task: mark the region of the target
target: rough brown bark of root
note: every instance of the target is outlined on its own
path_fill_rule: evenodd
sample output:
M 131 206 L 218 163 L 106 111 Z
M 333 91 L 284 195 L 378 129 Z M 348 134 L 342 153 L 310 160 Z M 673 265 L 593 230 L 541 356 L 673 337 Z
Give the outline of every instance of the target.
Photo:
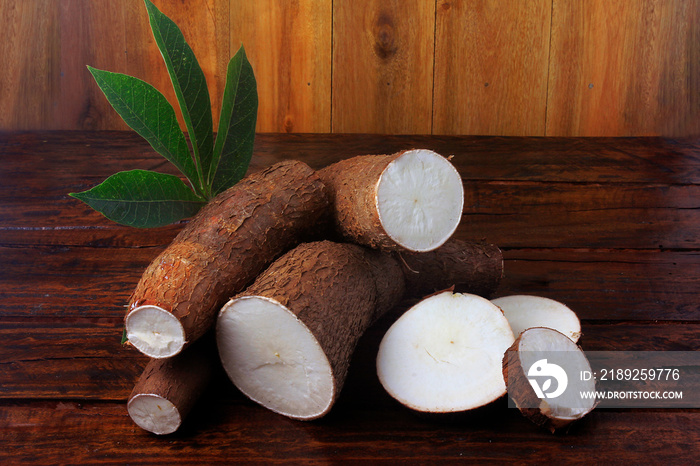
M 323 169 L 318 172 L 326 187 L 331 206 L 335 227 L 343 236 L 357 243 L 373 248 L 396 249 L 396 244 L 386 233 L 381 224 L 376 206 L 376 194 L 377 183 L 382 173 L 391 161 L 398 157 L 401 153 L 390 155 L 363 155 L 340 161 Z
M 302 162 L 290 161 L 280 163 L 246 178 L 214 199 L 201 210 L 173 241 L 147 268 L 133 293 L 128 307 L 129 311 L 141 305 L 156 305 L 173 314 L 183 324 L 187 345 L 203 335 L 212 325 L 216 317 L 216 313 L 229 297 L 240 291 L 280 254 L 298 243 L 304 231 L 314 226 L 327 211 L 328 203 L 324 193 L 324 187 L 316 172 Z
M 484 297 L 489 297 L 497 288 L 503 276 L 504 270 L 504 264 L 501 250 L 495 245 L 491 244 L 450 239 L 438 249 L 428 252 L 421 253 L 403 252 L 396 253 L 403 266 L 407 289 L 410 297 L 423 297 L 427 295 L 444 289 L 446 285 L 455 287 L 454 292 L 475 294 Z
M 210 339 L 206 338 L 175 356 L 167 359 L 151 359 L 133 389 L 129 397 L 129 404 L 136 397 L 140 395 L 155 395 L 173 403 L 179 414 L 182 423 L 208 385 L 212 375 L 216 355 L 213 343 Z
M 455 240 L 429 254 L 416 254 L 410 258 L 410 270 L 399 256 L 350 244 L 342 244 L 325 241 L 303 244 L 283 255 L 261 274 L 249 288 L 233 299 L 255 296 L 270 299 L 284 306 L 300 320 L 315 337 L 330 363 L 336 396 L 343 386 L 352 354 L 359 339 L 365 331 L 376 319 L 399 303 L 404 296 L 416 296 L 427 288 L 422 285 L 407 290 L 406 283 L 416 285 L 416 275 L 422 276 L 445 270 L 452 264 L 458 266 L 458 273 L 447 273 L 430 277 L 428 288 L 444 289 L 455 285 L 464 290 L 485 293 L 492 293 L 502 274 L 502 258 L 498 249 L 493 246 L 475 245 Z M 479 281 L 475 274 L 490 273 L 495 275 Z M 453 255 L 461 250 L 466 251 L 455 264 Z

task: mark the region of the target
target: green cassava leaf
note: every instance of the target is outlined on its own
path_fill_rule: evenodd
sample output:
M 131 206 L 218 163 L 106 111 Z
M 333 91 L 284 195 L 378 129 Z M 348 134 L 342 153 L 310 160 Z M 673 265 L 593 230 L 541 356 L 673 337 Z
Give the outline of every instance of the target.
M 199 187 L 197 172 L 184 135 L 178 124 L 174 109 L 162 94 L 151 85 L 139 79 L 127 75 L 100 70 L 87 66 L 110 103 L 127 124 L 150 143 L 154 150 L 170 161 L 188 178 L 194 187 Z
M 99 185 L 81 193 L 70 193 L 70 195 L 84 202 L 111 220 L 124 225 L 145 228 L 163 226 L 193 215 L 205 204 L 205 200 L 195 195 L 180 178 L 176 176 L 143 170 L 133 170 L 116 173 Z
M 222 103 L 222 108 L 219 123 L 219 128 L 214 149 L 214 156 L 211 170 L 208 178 L 212 184 L 214 194 L 221 192 L 236 183 L 245 175 L 252 156 L 258 105 L 258 100 L 256 82 L 252 68 L 247 59 L 243 46 L 228 63 L 226 83 Z
M 154 37 L 163 57 L 173 85 L 193 147 L 201 186 L 208 186 L 206 177 L 210 170 L 213 148 L 213 124 L 210 98 L 204 74 L 192 50 L 185 40 L 184 36 L 178 26 L 158 9 L 150 0 L 145 0 L 151 27 Z

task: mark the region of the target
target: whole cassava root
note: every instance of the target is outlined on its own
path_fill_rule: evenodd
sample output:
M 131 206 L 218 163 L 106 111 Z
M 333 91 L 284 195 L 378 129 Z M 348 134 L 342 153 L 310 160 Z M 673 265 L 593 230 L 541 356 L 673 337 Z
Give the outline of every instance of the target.
M 162 253 L 148 266 L 131 297 L 125 321 L 127 337 L 132 345 L 145 354 L 154 358 L 170 357 L 178 353 L 188 344 L 196 340 L 213 326 L 217 312 L 229 297 L 240 291 L 280 254 L 297 244 L 305 231 L 312 227 L 327 212 L 328 204 L 323 185 L 316 172 L 302 162 L 290 161 L 280 163 L 245 178 L 236 185 L 218 196 L 203 208 Z
M 453 259 L 439 255 L 442 247 L 433 253 L 412 257 L 410 271 L 398 256 L 354 245 L 321 241 L 301 245 L 280 257 L 245 291 L 227 303 L 219 314 L 216 330 L 219 353 L 224 368 L 235 385 L 251 399 L 276 412 L 297 419 L 314 419 L 325 415 L 332 407 L 344 383 L 350 359 L 359 338 L 374 320 L 393 307 L 405 296 L 423 290 L 407 288 L 407 276 L 441 268 L 436 262 L 448 262 Z M 457 287 L 469 289 L 472 284 L 480 288 L 472 291 L 487 294 L 494 290 L 482 288 L 484 283 L 497 283 L 502 273 L 502 260 L 499 254 L 485 255 L 484 250 L 462 242 L 457 242 L 473 252 L 471 262 L 494 262 L 498 265 L 463 267 Z M 474 270 L 493 270 L 497 278 L 481 281 L 472 280 Z M 439 289 L 455 285 L 453 276 L 448 276 L 439 284 L 439 277 L 433 277 L 431 284 Z M 450 257 L 454 251 L 453 245 L 445 249 Z
M 346 239 L 359 244 L 387 250 L 407 250 L 423 252 L 432 250 L 442 245 L 456 230 L 462 215 L 464 193 L 460 175 L 448 160 L 435 152 L 424 149 L 415 149 L 388 155 L 363 155 L 340 161 L 318 171 L 328 190 L 335 227 Z
M 150 432 L 160 435 L 173 433 L 181 426 L 182 422 L 206 388 L 212 376 L 216 355 L 213 343 L 206 338 L 187 348 L 176 356 L 165 359 L 151 359 L 132 391 L 127 404 L 127 410 L 132 420 L 140 427 Z

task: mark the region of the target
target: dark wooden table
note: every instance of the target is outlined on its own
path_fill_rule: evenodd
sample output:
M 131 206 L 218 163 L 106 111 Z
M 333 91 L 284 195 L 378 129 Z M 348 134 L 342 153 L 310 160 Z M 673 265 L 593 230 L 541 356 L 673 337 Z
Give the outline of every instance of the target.
M 0 464 L 35 464 L 271 462 L 342 463 L 363 460 L 421 464 L 449 460 L 487 461 L 691 464 L 700 458 L 700 409 L 598 409 L 565 434 L 553 435 L 533 425 L 503 400 L 477 412 L 448 419 L 420 416 L 395 403 L 379 385 L 373 365 L 379 340 L 401 308 L 378 322 L 359 343 L 345 388 L 332 412 L 320 421 L 300 422 L 278 416 L 245 399 L 221 373 L 180 432 L 161 438 L 138 429 L 126 414 L 125 401 L 147 360 L 134 350 L 120 345 L 125 304 L 144 267 L 170 242 L 182 224 L 147 231 L 117 226 L 65 194 L 93 186 L 118 170 L 140 168 L 173 173 L 171 167 L 135 134 L 127 132 L 0 133 Z M 261 135 L 257 138 L 252 170 L 289 158 L 300 159 L 317 168 L 344 157 L 367 153 L 384 153 L 412 147 L 428 147 L 453 158 L 465 181 L 465 213 L 457 235 L 465 239 L 487 239 L 504 249 L 506 276 L 496 295 L 523 293 L 547 296 L 568 304 L 582 318 L 584 335 L 579 343 L 585 350 L 700 350 L 700 140 L 382 136 L 352 135 Z

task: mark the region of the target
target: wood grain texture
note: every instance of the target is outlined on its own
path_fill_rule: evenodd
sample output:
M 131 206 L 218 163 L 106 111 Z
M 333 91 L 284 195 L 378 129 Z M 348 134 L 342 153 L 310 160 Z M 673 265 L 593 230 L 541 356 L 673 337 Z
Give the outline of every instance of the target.
M 60 93 L 53 107 L 55 129 L 75 129 L 88 130 L 111 129 L 128 129 L 127 125 L 111 107 L 87 69 L 87 65 L 100 69 L 123 73 L 127 71 L 126 60 L 126 40 L 124 26 L 125 17 L 122 0 L 109 0 L 97 2 L 89 0 L 63 0 L 59 3 L 60 23 Z
M 229 30 L 228 3 L 222 0 L 197 0 L 181 1 L 153 0 L 154 4 L 180 28 L 187 42 L 192 49 L 205 77 L 211 100 L 214 130 L 218 129 L 218 122 L 225 83 L 227 66 L 231 53 L 228 40 Z M 128 0 L 121 3 L 124 10 L 127 45 L 127 73 L 148 82 L 162 92 L 175 109 L 181 128 L 186 129 L 166 67 L 152 34 L 145 5 L 142 0 Z
M 369 153 L 389 153 L 416 147 L 426 147 L 445 155 L 454 155 L 453 161 L 463 177 L 466 189 L 465 220 L 457 235 L 465 239 L 487 238 L 503 247 L 580 247 L 594 241 L 597 247 L 609 248 L 624 247 L 649 248 L 694 247 L 698 242 L 698 177 L 700 173 L 700 145 L 694 140 L 675 141 L 655 138 L 611 139 L 388 136 L 291 135 L 261 135 L 257 138 L 251 170 L 257 170 L 283 160 L 298 159 L 318 169 L 343 158 Z M 175 174 L 176 170 L 133 132 L 98 132 L 74 133 L 45 132 L 41 133 L 15 133 L 0 137 L 0 148 L 6 160 L 0 175 L 0 245 L 43 245 L 104 247 L 163 246 L 170 242 L 182 224 L 149 230 L 120 227 L 66 194 L 89 189 L 116 171 L 139 168 Z M 100 155 L 100 164 L 94 163 L 96 150 Z
M 303 0 L 290 2 L 286 0 L 230 0 L 230 47 L 232 56 L 242 44 L 256 74 L 259 101 L 257 132 L 330 132 L 331 114 L 331 52 L 332 0 Z
M 343 390 L 330 415 L 314 422 L 298 422 L 275 414 L 247 400 L 220 371 L 180 431 L 163 439 L 140 430 L 127 415 L 125 401 L 148 360 L 134 349 L 120 345 L 124 308 L 143 270 L 185 223 L 151 231 L 116 226 L 65 195 L 68 191 L 87 188 L 113 172 L 129 168 L 146 168 L 172 173 L 174 169 L 133 132 L 73 132 L 0 133 L 3 168 L 0 172 L 0 366 L 0 464 L 81 464 L 259 463 L 342 464 L 351 463 L 430 464 L 455 461 L 540 464 L 544 462 L 656 464 L 693 464 L 700 453 L 700 410 L 597 409 L 564 435 L 552 435 L 535 427 L 502 400 L 462 417 L 438 418 L 417 415 L 393 400 L 377 381 L 375 364 L 378 345 L 389 327 L 413 302 L 408 299 L 379 319 L 359 340 Z M 648 138 L 530 138 L 427 136 L 262 134 L 257 138 L 251 172 L 286 159 L 299 159 L 318 169 L 338 160 L 363 153 L 389 153 L 409 147 L 427 147 L 450 156 L 462 176 L 469 198 L 458 237 L 483 236 L 504 244 L 505 276 L 496 295 L 524 293 L 546 296 L 567 303 L 582 319 L 582 348 L 593 351 L 700 351 L 698 212 L 700 160 L 700 140 Z
M 350 3 L 327 0 L 203 0 L 181 1 L 155 0 L 155 4 L 179 25 L 202 66 L 208 84 L 216 129 L 228 60 L 243 43 L 256 72 L 260 102 L 257 131 L 262 132 L 358 132 L 388 134 L 471 134 L 548 136 L 604 136 L 659 135 L 672 137 L 700 135 L 700 0 L 653 0 L 627 1 L 521 0 L 506 3 L 493 0 L 358 0 Z M 94 129 L 122 129 L 126 127 L 89 76 L 84 65 L 135 75 L 159 88 L 177 109 L 177 102 L 164 65 L 149 28 L 147 13 L 142 0 L 5 0 L 0 3 L 0 24 L 5 32 L 0 51 L 4 65 L 0 70 L 1 130 Z
M 665 1 L 649 0 L 634 2 L 617 0 L 600 2 L 553 1 L 552 32 L 547 117 L 547 135 L 599 136 L 658 135 L 700 135 L 700 1 Z
M 547 98 L 547 81 L 552 0 L 500 2 L 496 0 L 441 0 L 437 2 L 433 134 L 544 135 Z
M 458 423 L 423 420 L 406 411 L 346 408 L 321 422 L 309 423 L 280 420 L 278 415 L 247 404 L 222 404 L 216 399 L 204 399 L 191 415 L 184 430 L 166 438 L 150 435 L 134 426 L 121 403 L 60 402 L 4 403 L 0 408 L 0 414 L 4 427 L 0 432 L 4 448 L 0 452 L 4 464 L 46 464 L 47 460 L 61 462 L 68 451 L 72 462 L 82 464 L 128 464 L 136 461 L 148 464 L 230 464 L 235 462 L 274 464 L 291 463 L 312 465 L 369 462 L 375 463 L 430 464 L 451 462 L 541 464 L 565 461 L 570 464 L 589 464 L 592 457 L 601 462 L 635 464 L 652 461 L 664 464 L 692 464 L 697 457 L 700 438 L 700 412 L 660 412 L 597 410 L 572 429 L 569 435 L 554 436 L 538 430 L 515 410 L 502 405 L 473 415 Z
M 4 83 L 0 90 L 0 104 L 5 109 L 0 117 L 0 129 L 30 129 L 40 127 L 48 129 L 126 129 L 127 127 L 111 108 L 87 70 L 87 65 L 119 72 L 126 72 L 124 17 L 120 0 L 105 0 L 97 4 L 88 0 L 48 1 L 31 0 L 26 2 L 2 2 L 0 20 L 8 22 L 2 27 L 8 34 L 0 46 L 6 72 L 3 76 Z
M 700 217 L 697 201 L 700 195 L 700 185 L 669 186 L 665 185 L 638 186 L 597 184 L 505 182 L 471 182 L 466 186 L 464 216 L 456 236 L 463 239 L 483 237 L 504 247 L 588 247 L 613 248 L 622 245 L 632 248 L 700 248 L 700 240 L 696 235 Z
M 505 266 L 504 278 L 497 292 L 498 297 L 522 293 L 544 296 L 566 303 L 582 318 L 590 320 L 622 321 L 663 319 L 667 321 L 689 321 L 700 320 L 700 307 L 692 301 L 696 284 L 700 277 L 700 253 L 692 251 L 579 249 L 527 249 L 504 250 Z
M 431 133 L 435 4 L 431 2 L 418 0 L 400 1 L 361 0 L 353 2 L 335 2 L 333 12 L 333 62 L 332 131 L 339 133 L 373 132 L 401 134 L 409 133 L 426 134 Z
M 59 3 L 51 0 L 30 0 L 22 2 L 0 2 L 0 26 L 3 32 L 3 39 L 0 43 L 0 55 L 3 61 L 0 91 L 0 128 L 8 130 L 40 128 L 51 129 L 55 124 L 53 107 L 58 105 L 60 90 L 60 61 L 61 51 L 60 36 Z

